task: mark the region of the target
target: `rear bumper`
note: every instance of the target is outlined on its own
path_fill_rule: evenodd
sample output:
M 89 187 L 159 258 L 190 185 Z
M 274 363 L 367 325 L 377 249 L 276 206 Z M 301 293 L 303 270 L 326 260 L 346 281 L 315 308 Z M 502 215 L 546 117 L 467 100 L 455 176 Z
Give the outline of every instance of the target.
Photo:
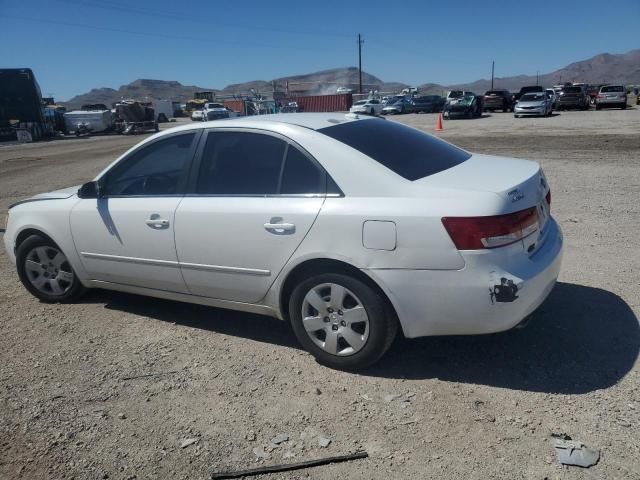
M 623 105 L 627 103 L 627 99 L 606 98 L 602 99 L 597 98 L 596 100 L 596 104 L 599 105 Z
M 521 243 L 495 250 L 463 252 L 466 264 L 462 270 L 364 270 L 386 290 L 396 310 L 405 336 L 409 338 L 437 335 L 461 335 L 493 333 L 510 329 L 518 324 L 540 306 L 552 290 L 560 271 L 563 246 L 562 232 L 556 222 L 550 219 L 543 245 L 530 257 L 523 254 Z M 512 286 L 508 293 L 496 291 L 506 284 Z

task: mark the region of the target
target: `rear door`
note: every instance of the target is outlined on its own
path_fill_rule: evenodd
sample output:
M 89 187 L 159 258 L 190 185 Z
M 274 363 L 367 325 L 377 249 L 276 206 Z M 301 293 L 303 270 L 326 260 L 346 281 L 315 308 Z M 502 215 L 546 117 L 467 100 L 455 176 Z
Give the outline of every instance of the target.
M 184 278 L 190 292 L 195 295 L 234 301 L 254 303 L 262 299 L 278 274 L 299 245 L 313 224 L 325 199 L 327 176 L 323 169 L 301 149 L 284 138 L 260 131 L 216 129 L 208 132 L 202 147 L 192 181 L 192 191 L 181 203 L 176 212 L 175 227 L 176 248 Z

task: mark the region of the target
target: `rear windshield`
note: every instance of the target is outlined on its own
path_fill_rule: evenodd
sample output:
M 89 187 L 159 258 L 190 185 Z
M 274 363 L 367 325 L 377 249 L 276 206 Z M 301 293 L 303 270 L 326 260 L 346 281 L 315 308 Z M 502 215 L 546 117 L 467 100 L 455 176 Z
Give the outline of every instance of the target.
M 603 93 L 612 92 L 624 92 L 624 87 L 622 86 L 605 86 L 601 88 L 601 92 Z
M 582 87 L 574 86 L 576 87 L 564 87 L 562 90 L 563 92 L 568 93 L 581 93 L 582 91 Z
M 379 119 L 346 122 L 317 130 L 318 131 L 355 149 L 366 155 L 408 180 L 412 181 L 435 174 L 460 164 L 469 159 L 471 155 L 463 150 L 434 137 L 396 122 Z
M 544 89 L 540 86 L 532 86 L 528 87 L 522 87 L 521 92 L 521 93 L 536 92 L 542 92 Z
M 504 91 L 497 91 L 493 90 L 495 91 L 488 91 L 484 94 L 487 96 L 500 96 L 504 94 Z

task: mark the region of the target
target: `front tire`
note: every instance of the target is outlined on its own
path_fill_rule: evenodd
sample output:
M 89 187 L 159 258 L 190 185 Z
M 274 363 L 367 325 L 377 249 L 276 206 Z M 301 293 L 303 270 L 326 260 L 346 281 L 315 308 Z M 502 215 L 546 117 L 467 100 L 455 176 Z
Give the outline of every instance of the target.
M 379 360 L 392 344 L 397 332 L 397 322 L 386 301 L 378 292 L 361 280 L 344 274 L 327 273 L 310 277 L 299 284 L 293 291 L 289 301 L 289 315 L 293 330 L 302 346 L 315 357 L 318 362 L 329 367 L 344 370 L 356 370 L 366 368 Z
M 32 235 L 21 243 L 16 252 L 16 261 L 19 278 L 27 290 L 35 297 L 46 303 L 65 303 L 77 299 L 85 290 L 71 266 L 66 256 L 55 243 L 38 235 Z

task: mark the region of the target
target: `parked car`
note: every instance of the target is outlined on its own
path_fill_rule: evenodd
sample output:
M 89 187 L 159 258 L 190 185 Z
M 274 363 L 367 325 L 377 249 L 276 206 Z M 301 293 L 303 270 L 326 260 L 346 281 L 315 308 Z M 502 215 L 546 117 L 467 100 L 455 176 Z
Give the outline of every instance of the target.
M 446 103 L 449 103 L 450 101 L 458 99 L 463 97 L 467 95 L 476 95 L 472 92 L 463 90 L 452 90 L 447 93 L 446 99 Z
M 485 334 L 510 329 L 529 317 L 551 292 L 560 269 L 563 239 L 558 224 L 550 215 L 550 190 L 542 169 L 537 162 L 470 153 L 401 123 L 365 116 L 356 119 L 331 113 L 297 113 L 232 119 L 207 125 L 193 123 L 164 131 L 141 142 L 84 185 L 33 197 L 10 206 L 4 241 L 9 260 L 15 264 L 24 288 L 43 302 L 73 302 L 88 288 L 101 288 L 263 314 L 289 321 L 300 343 L 322 363 L 336 368 L 359 369 L 376 362 L 390 346 L 399 328 L 407 338 L 435 335 Z
M 338 87 L 336 91 L 337 94 L 345 94 L 352 93 L 353 91 L 352 89 L 345 87 Z
M 596 110 L 600 110 L 604 107 L 618 107 L 623 109 L 627 109 L 627 93 L 624 85 L 607 85 L 601 87 L 596 98 Z
M 410 102 L 407 98 L 403 96 L 399 96 L 388 100 L 386 104 L 384 104 L 381 114 L 386 115 L 401 114 L 410 112 L 412 110 L 412 106 Z
M 368 99 L 364 100 L 360 100 L 354 103 L 350 109 L 350 113 L 360 113 L 364 114 L 377 115 L 381 114 L 384 106 L 380 100 L 376 99 Z
M 552 99 L 549 94 L 543 91 L 544 92 L 537 92 L 527 93 L 522 96 L 514 106 L 514 117 L 518 118 L 522 116 L 549 116 L 552 112 Z
M 445 104 L 443 111 L 443 118 L 447 119 L 460 118 L 477 118 L 481 116 L 483 110 L 482 97 L 468 92 L 465 96 L 452 99 Z
M 416 95 L 419 91 L 420 90 L 416 87 L 409 87 L 402 89 L 401 93 L 407 95 Z
M 430 95 L 428 96 L 419 96 L 413 97 L 410 101 L 411 107 L 411 111 L 415 113 L 430 113 L 439 112 L 443 109 L 445 102 L 445 98 L 438 95 Z
M 483 99 L 483 107 L 485 111 L 490 111 L 501 110 L 505 112 L 512 110 L 513 104 L 513 95 L 507 90 L 490 90 L 485 93 Z
M 237 117 L 239 114 L 219 103 L 205 103 L 203 110 L 203 120 L 209 121 L 228 118 Z
M 536 92 L 544 92 L 544 87 L 536 85 L 534 86 L 525 86 L 520 89 L 519 92 L 514 95 L 514 101 L 518 101 L 524 94 Z
M 202 109 L 197 109 L 192 111 L 191 116 L 191 120 L 194 121 L 204 121 L 205 119 L 204 110 Z
M 557 110 L 576 109 L 589 110 L 589 97 L 584 86 L 576 85 L 571 85 L 569 86 L 565 86 L 560 90 L 556 104 L 557 106 Z

